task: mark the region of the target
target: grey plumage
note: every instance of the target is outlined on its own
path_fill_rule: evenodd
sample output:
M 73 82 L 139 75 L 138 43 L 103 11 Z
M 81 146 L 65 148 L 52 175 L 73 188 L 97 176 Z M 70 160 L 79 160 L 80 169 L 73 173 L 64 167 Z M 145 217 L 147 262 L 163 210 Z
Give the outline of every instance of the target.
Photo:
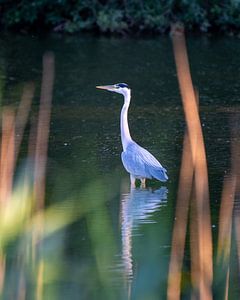
M 121 138 L 123 149 L 122 155 L 121 156 L 123 164 L 125 168 L 130 174 L 131 185 L 135 187 L 135 180 L 136 178 L 141 180 L 141 184 L 144 188 L 146 178 L 150 179 L 154 178 L 164 182 L 168 179 L 167 172 L 166 170 L 160 163 L 152 154 L 132 140 L 129 129 L 128 122 L 128 110 L 130 103 L 131 95 L 131 91 L 128 85 L 124 83 L 119 83 L 119 84 L 103 86 L 97 86 L 97 88 L 102 89 L 121 94 L 124 96 L 124 104 L 121 111 L 120 122 L 121 134 Z
M 154 178 L 164 182 L 168 180 L 167 171 L 154 156 L 148 151 L 142 147 L 137 144 L 136 142 L 132 141 L 127 147 L 125 151 L 122 152 L 121 156 L 123 164 L 126 170 L 136 178 L 146 178 L 150 179 Z

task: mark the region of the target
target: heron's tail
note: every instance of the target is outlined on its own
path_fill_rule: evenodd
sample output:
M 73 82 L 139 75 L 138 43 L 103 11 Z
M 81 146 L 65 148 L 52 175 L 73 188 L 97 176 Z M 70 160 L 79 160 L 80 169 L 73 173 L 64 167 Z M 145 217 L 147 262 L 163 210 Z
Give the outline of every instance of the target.
M 168 180 L 167 171 L 165 168 L 161 167 L 159 168 L 152 168 L 150 171 L 150 172 L 153 178 L 154 177 L 156 179 L 161 180 L 159 181 L 166 182 Z

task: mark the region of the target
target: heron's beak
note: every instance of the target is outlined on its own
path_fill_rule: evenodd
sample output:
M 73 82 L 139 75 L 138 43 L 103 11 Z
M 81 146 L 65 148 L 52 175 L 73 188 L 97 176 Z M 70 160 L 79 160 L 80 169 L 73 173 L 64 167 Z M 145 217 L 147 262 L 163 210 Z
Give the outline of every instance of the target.
M 97 89 L 101 89 L 111 91 L 115 91 L 116 89 L 114 85 L 108 85 L 104 86 L 96 86 Z

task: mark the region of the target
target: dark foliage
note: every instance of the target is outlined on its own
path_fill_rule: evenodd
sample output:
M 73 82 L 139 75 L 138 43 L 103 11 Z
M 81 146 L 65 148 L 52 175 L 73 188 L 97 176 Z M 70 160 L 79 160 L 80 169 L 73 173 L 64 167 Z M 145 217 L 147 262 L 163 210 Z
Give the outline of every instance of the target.
M 213 31 L 236 32 L 240 29 L 240 1 L 236 0 L 225 0 L 221 1 L 213 0 L 206 1 L 196 0 L 148 0 L 146 1 L 140 0 L 48 0 L 2 0 L 0 3 L 0 24 L 2 29 L 27 30 L 48 30 L 61 31 L 71 33 L 82 31 L 96 31 L 104 33 L 119 33 L 126 34 L 147 32 L 156 33 L 168 32 L 171 22 L 179 21 L 183 22 L 188 30 L 192 30 L 204 32 Z

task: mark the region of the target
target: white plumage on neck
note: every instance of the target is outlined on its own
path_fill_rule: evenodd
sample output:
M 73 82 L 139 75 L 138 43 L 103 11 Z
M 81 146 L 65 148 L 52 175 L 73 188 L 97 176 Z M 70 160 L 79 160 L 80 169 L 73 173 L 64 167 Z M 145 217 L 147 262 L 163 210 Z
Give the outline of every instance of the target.
M 128 109 L 130 104 L 131 94 L 130 90 L 126 90 L 123 95 L 124 97 L 124 104 L 121 111 L 120 121 L 121 135 L 121 139 L 124 152 L 125 151 L 129 143 L 133 141 L 132 140 L 129 129 L 128 122 Z
M 127 84 L 123 83 L 119 83 L 114 85 L 101 86 L 97 86 L 97 88 L 102 89 L 121 94 L 124 96 L 124 104 L 121 111 L 120 122 L 121 134 L 121 138 L 123 149 L 121 156 L 123 164 L 125 168 L 130 175 L 131 185 L 135 188 L 135 181 L 137 178 L 141 180 L 141 186 L 145 188 L 145 182 L 146 178 L 150 179 L 154 178 L 164 182 L 168 180 L 167 171 L 155 157 L 149 152 L 145 149 L 140 146 L 132 140 L 129 130 L 128 121 L 128 110 L 130 103 L 131 96 L 131 92 Z

